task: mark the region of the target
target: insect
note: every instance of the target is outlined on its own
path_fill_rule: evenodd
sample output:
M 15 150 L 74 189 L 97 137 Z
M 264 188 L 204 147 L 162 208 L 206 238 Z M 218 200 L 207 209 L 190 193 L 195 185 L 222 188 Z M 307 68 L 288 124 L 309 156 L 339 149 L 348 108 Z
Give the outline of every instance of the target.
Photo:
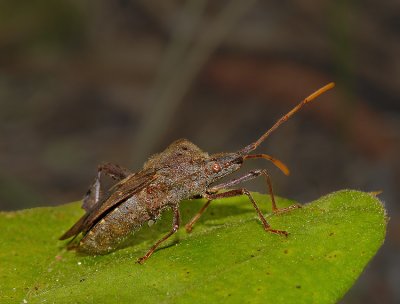
M 84 197 L 82 207 L 87 212 L 59 239 L 62 240 L 83 235 L 79 243 L 74 246 L 77 251 L 88 254 L 105 254 L 116 249 L 121 242 L 130 234 L 136 231 L 146 222 L 150 225 L 156 221 L 164 210 L 171 208 L 173 212 L 173 221 L 171 230 L 151 247 L 144 256 L 138 259 L 139 264 L 145 262 L 154 252 L 158 246 L 176 232 L 180 225 L 179 203 L 185 199 L 201 197 L 207 199 L 206 203 L 184 228 L 190 233 L 193 226 L 214 199 L 231 197 L 241 195 L 246 195 L 253 206 L 261 221 L 265 231 L 287 236 L 287 231 L 273 229 L 268 223 L 251 194 L 246 188 L 230 189 L 243 182 L 263 175 L 266 180 L 274 213 L 290 210 L 298 206 L 280 209 L 276 206 L 270 176 L 265 169 L 253 170 L 242 176 L 220 184 L 215 184 L 218 180 L 240 169 L 244 161 L 248 159 L 259 158 L 269 160 L 286 174 L 290 173 L 286 166 L 278 160 L 266 154 L 250 154 L 276 129 L 307 103 L 334 87 L 334 83 L 329 83 L 306 98 L 280 119 L 256 141 L 233 153 L 219 153 L 210 155 L 186 139 L 177 140 L 168 146 L 163 152 L 153 155 L 144 165 L 141 171 L 134 173 L 117 165 L 107 163 L 99 166 L 97 176 Z M 117 181 L 108 191 L 103 192 L 101 188 L 101 178 L 104 173 Z M 220 191 L 224 189 L 232 190 Z

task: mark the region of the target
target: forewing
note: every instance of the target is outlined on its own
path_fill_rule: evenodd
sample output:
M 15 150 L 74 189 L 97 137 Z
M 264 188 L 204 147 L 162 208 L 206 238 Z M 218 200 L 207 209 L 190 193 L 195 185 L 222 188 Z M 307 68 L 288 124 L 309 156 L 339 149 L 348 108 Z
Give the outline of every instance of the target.
M 61 240 L 67 239 L 82 232 L 86 232 L 100 219 L 111 210 L 115 208 L 121 203 L 144 188 L 157 178 L 156 171 L 155 169 L 147 169 L 131 175 L 112 187 L 109 195 L 106 195 L 104 200 L 100 201 L 96 204 L 73 226 L 63 235 L 59 238 Z

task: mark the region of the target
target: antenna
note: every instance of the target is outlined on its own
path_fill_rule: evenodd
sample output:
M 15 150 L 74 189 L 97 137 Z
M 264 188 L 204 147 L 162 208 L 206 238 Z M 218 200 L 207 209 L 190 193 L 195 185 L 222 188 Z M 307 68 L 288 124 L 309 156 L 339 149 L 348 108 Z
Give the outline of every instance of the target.
M 254 150 L 274 131 L 283 123 L 285 122 L 297 112 L 305 105 L 318 97 L 322 94 L 331 89 L 335 86 L 335 83 L 331 82 L 314 92 L 303 100 L 301 102 L 285 115 L 280 118 L 276 123 L 257 140 L 239 151 L 239 154 L 245 155 Z

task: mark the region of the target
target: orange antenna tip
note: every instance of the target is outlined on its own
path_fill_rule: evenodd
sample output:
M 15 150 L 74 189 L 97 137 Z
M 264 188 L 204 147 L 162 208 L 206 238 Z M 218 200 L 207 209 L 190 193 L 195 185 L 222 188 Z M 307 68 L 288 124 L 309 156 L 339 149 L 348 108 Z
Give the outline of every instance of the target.
M 322 94 L 331 89 L 335 87 L 335 84 L 336 83 L 332 82 L 326 85 L 314 92 L 305 99 L 305 103 L 307 103 L 313 100 Z

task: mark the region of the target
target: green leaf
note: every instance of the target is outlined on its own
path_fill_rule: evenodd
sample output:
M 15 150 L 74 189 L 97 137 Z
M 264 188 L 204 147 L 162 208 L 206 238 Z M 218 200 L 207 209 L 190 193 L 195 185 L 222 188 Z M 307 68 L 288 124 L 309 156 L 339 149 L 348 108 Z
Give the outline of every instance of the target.
M 104 256 L 82 256 L 64 249 L 65 243 L 56 239 L 77 220 L 82 213 L 78 203 L 49 208 L 38 208 L 16 212 L 0 213 L 0 303 L 43 303 L 117 303 L 219 303 L 223 302 L 278 303 L 333 303 L 339 300 L 354 283 L 384 241 L 387 220 L 383 206 L 374 195 L 350 190 L 344 190 L 323 197 L 298 209 L 279 215 L 269 216 L 268 220 L 274 228 L 287 230 L 290 234 L 287 238 L 264 231 L 247 197 L 239 197 L 215 201 L 188 235 L 183 229 L 170 239 L 143 265 L 135 263 L 137 258 L 143 255 L 150 246 L 170 229 L 171 216 L 169 212 L 151 228 L 146 225 L 127 243 L 125 248 Z M 184 201 L 180 207 L 184 223 L 188 222 L 205 201 Z M 265 212 L 270 204 L 268 195 L 254 194 L 256 200 Z M 292 205 L 293 201 L 278 198 L 278 205 L 282 207 Z

